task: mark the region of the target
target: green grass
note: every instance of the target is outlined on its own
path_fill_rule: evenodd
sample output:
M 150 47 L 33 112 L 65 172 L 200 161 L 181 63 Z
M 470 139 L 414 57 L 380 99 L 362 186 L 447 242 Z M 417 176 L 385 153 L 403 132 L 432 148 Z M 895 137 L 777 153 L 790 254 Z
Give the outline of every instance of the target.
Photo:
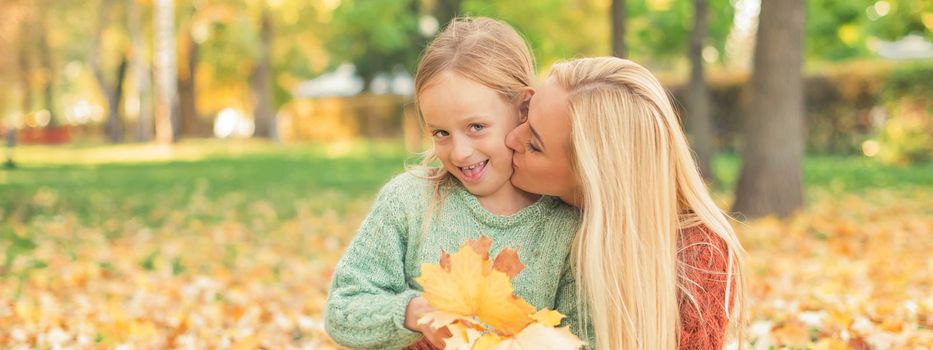
M 181 144 L 169 149 L 148 145 L 134 145 L 82 147 L 20 147 L 15 155 L 20 167 L 12 170 L 0 170 L 0 216 L 5 224 L 11 219 L 25 223 L 38 216 L 53 216 L 74 212 L 78 219 L 90 225 L 104 225 L 110 220 L 137 220 L 157 226 L 170 218 L 174 211 L 201 212 L 195 216 L 206 221 L 216 221 L 236 215 L 247 221 L 259 202 L 268 204 L 279 218 L 293 217 L 299 205 L 317 213 L 334 210 L 342 213 L 348 206 L 365 204 L 387 179 L 403 170 L 404 164 L 412 159 L 397 142 L 349 143 L 334 145 L 277 145 L 253 142 L 196 141 Z M 804 160 L 804 173 L 808 191 L 855 192 L 876 188 L 933 189 L 933 164 L 904 167 L 882 165 L 868 158 L 815 156 Z M 734 187 L 741 161 L 736 155 L 719 155 L 714 164 L 719 183 L 716 192 L 727 193 Z
M 924 188 L 928 190 L 933 190 L 933 163 L 921 164 L 910 166 L 898 166 L 883 164 L 873 159 L 859 156 L 821 156 L 807 156 L 803 163 L 803 176 L 808 191 L 852 192 L 856 193 L 878 188 L 903 189 Z M 740 157 L 733 154 L 720 154 L 714 161 L 714 171 L 718 180 L 716 187 L 718 191 L 732 191 L 738 179 L 741 163 Z
M 341 210 L 359 200 L 367 200 L 391 176 L 401 171 L 407 159 L 403 150 L 395 144 L 367 145 L 351 144 L 340 147 L 327 147 L 318 145 L 280 146 L 261 144 L 237 145 L 254 149 L 246 152 L 220 144 L 182 144 L 183 151 L 159 161 L 138 158 L 115 161 L 107 156 L 107 148 L 25 148 L 17 153 L 18 167 L 12 170 L 0 170 L 0 216 L 5 220 L 13 215 L 23 222 L 37 215 L 55 215 L 59 213 L 76 213 L 79 218 L 90 224 L 101 224 L 114 217 L 126 220 L 137 218 L 152 224 L 158 224 L 176 210 L 198 209 L 188 207 L 196 204 L 213 208 L 204 212 L 202 219 L 212 221 L 231 215 L 248 216 L 256 202 L 268 203 L 279 217 L 292 217 L 298 204 L 312 206 L 311 211 Z M 78 160 L 70 164 L 66 161 L 69 155 Z M 145 152 L 145 146 L 136 146 L 140 152 Z M 133 146 L 117 146 L 113 149 L 125 148 Z

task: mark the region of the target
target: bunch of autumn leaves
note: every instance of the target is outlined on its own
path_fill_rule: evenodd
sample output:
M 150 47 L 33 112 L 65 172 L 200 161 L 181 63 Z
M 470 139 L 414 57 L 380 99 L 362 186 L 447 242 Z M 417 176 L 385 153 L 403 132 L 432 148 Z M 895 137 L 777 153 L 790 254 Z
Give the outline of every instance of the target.
M 468 241 L 454 255 L 443 252 L 439 264 L 422 264 L 422 276 L 415 280 L 424 288 L 424 298 L 436 311 L 424 315 L 418 322 L 422 324 L 429 324 L 434 328 L 447 327 L 451 334 L 445 341 L 445 349 L 466 350 L 481 350 L 546 349 L 559 350 L 580 348 L 584 343 L 570 332 L 569 327 L 557 327 L 564 315 L 556 311 L 546 309 L 538 310 L 523 299 L 513 294 L 512 279 L 524 269 L 516 250 L 506 247 L 494 260 L 490 260 L 489 253 L 492 241 L 483 235 L 480 239 Z

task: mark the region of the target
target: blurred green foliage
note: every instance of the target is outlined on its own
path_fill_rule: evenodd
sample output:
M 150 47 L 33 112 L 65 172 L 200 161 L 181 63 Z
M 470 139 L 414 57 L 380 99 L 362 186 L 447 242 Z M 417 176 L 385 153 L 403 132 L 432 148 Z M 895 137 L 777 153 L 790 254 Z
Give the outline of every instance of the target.
M 419 0 L 378 1 L 374 0 L 179 0 L 174 3 L 180 68 L 187 65 L 186 56 L 194 46 L 197 114 L 210 119 L 226 107 L 248 112 L 253 106 L 250 83 L 262 51 L 260 22 L 264 14 L 272 21 L 270 53 L 274 109 L 280 109 L 294 99 L 292 92 L 302 82 L 319 76 L 346 62 L 353 63 L 366 83 L 380 73 L 413 72 L 422 49 L 450 15 L 490 16 L 510 23 L 527 38 L 537 58 L 538 68 L 543 73 L 555 61 L 583 56 L 607 55 L 610 51 L 610 0 L 541 1 Z M 126 0 L 58 1 L 0 1 L 2 8 L 31 14 L 24 27 L 45 25 L 49 31 L 53 67 L 49 71 L 35 64 L 22 71 L 15 60 L 0 61 L 0 116 L 43 109 L 40 87 L 49 78 L 59 100 L 52 116 L 59 116 L 80 100 L 104 107 L 104 98 L 87 63 L 89 56 L 99 53 L 105 77 L 112 81 L 119 63 L 132 45 L 126 23 L 138 19 L 148 55 L 152 54 L 152 0 L 135 0 L 140 10 L 139 19 L 128 18 Z M 912 33 L 931 41 L 933 2 L 910 0 L 811 0 L 807 2 L 806 39 L 807 66 L 814 76 L 823 76 L 823 67 L 845 60 L 877 60 L 876 48 L 881 40 L 895 40 Z M 888 70 L 869 67 L 808 81 L 808 105 L 820 115 L 812 120 L 809 147 L 818 152 L 856 152 L 873 130 L 855 130 L 865 116 L 852 117 L 880 104 L 891 113 L 897 106 L 889 102 L 897 92 L 881 97 Z M 686 75 L 688 40 L 693 23 L 692 1 L 650 0 L 626 2 L 626 45 L 631 57 L 661 75 L 676 75 L 681 82 Z M 716 72 L 730 70 L 727 41 L 735 27 L 738 1 L 710 1 L 707 45 L 711 54 L 704 57 Z M 713 95 L 723 131 L 739 125 L 741 78 L 729 78 L 725 83 L 716 80 Z M 10 31 L 14 26 L 0 26 L 0 36 L 14 39 L 0 42 L 0 48 L 13 52 L 21 49 L 35 54 L 35 34 L 31 31 Z M 22 81 L 31 80 L 32 100 L 23 103 Z M 100 38 L 100 53 L 91 52 L 89 38 Z M 927 75 L 908 73 L 904 77 L 913 84 Z M 726 132 L 721 142 L 728 149 L 733 142 Z M 127 106 L 128 126 L 135 116 Z M 883 140 L 890 145 L 896 137 L 889 135 Z M 907 129 L 918 130 L 916 123 L 908 122 Z M 724 74 L 742 76 L 741 72 L 730 71 Z
M 933 39 L 930 29 L 922 17 L 933 15 L 933 2 L 922 0 L 857 0 L 847 1 L 825 0 L 808 0 L 807 5 L 806 32 L 806 41 L 807 58 L 834 61 L 872 55 L 870 48 L 876 40 L 895 40 L 909 34 L 921 35 L 928 40 Z
M 930 81 L 933 81 L 933 61 L 902 64 L 867 61 L 856 61 L 811 70 L 805 78 L 806 133 L 805 140 L 808 152 L 820 154 L 869 154 L 894 163 L 926 161 L 933 152 L 933 146 L 930 142 L 932 109 L 929 97 L 933 94 Z M 725 151 L 735 151 L 740 141 L 747 75 L 728 72 L 718 72 L 710 77 L 710 93 L 713 120 L 718 148 Z M 685 84 L 675 82 L 670 88 L 678 105 L 686 101 Z M 875 146 L 865 141 L 880 141 L 880 155 L 872 151 Z
M 334 20 L 331 29 L 332 40 L 328 41 L 328 48 L 334 53 L 336 58 L 354 63 L 358 73 L 367 83 L 380 72 L 392 72 L 401 68 L 413 73 L 421 47 L 428 41 L 428 36 L 420 33 L 419 28 L 420 0 L 399 0 L 397 1 L 345 1 L 333 11 Z
M 908 164 L 933 160 L 933 102 L 930 98 L 933 94 L 933 65 L 916 64 L 895 71 L 890 75 L 882 93 L 884 105 L 890 112 L 884 126 L 878 136 L 880 158 L 887 162 L 897 164 Z

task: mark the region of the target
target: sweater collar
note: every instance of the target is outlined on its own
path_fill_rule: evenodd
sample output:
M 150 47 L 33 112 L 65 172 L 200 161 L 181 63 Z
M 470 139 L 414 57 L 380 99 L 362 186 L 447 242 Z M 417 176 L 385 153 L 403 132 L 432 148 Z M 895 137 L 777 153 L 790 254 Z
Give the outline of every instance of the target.
M 550 196 L 542 196 L 537 201 L 513 214 L 504 216 L 493 214 L 484 208 L 475 195 L 466 190 L 464 186 L 458 184 L 453 190 L 453 195 L 466 206 L 477 220 L 487 225 L 499 228 L 507 228 L 535 221 L 542 219 L 556 207 L 561 203 L 558 198 Z

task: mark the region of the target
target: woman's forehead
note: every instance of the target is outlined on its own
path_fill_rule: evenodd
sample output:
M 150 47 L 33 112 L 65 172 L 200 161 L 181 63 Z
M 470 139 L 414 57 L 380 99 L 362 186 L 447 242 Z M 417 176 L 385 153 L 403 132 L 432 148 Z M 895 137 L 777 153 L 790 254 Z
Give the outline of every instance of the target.
M 555 80 L 549 79 L 540 87 L 532 98 L 529 114 L 529 126 L 533 128 L 540 136 L 542 142 L 548 145 L 553 144 L 564 143 L 569 139 L 570 133 L 569 95 Z
M 547 114 L 563 113 L 569 110 L 569 95 L 563 87 L 559 85 L 555 79 L 547 79 L 544 83 L 539 86 L 536 90 L 535 96 L 533 96 L 533 103 L 540 112 Z

